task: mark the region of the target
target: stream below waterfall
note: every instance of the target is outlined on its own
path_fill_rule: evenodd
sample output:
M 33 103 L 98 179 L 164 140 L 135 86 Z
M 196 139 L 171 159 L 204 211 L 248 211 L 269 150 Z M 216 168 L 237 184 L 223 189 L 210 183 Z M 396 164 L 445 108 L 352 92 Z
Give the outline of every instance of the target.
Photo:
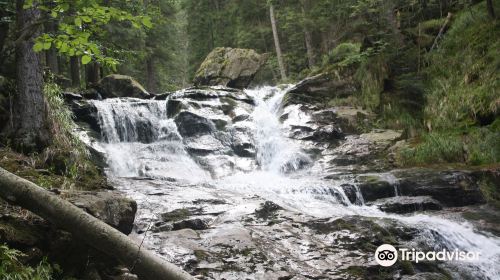
M 264 87 L 241 91 L 215 87 L 204 89 L 188 89 L 173 93 L 165 100 L 147 100 L 123 98 L 90 101 L 97 110 L 101 139 L 94 139 L 92 146 L 106 155 L 108 179 L 115 188 L 138 202 L 138 208 L 133 237 L 168 260 L 179 265 L 194 275 L 201 275 L 209 279 L 362 279 L 375 273 L 382 279 L 500 279 L 500 238 L 461 218 L 456 206 L 434 211 L 413 211 L 406 213 L 387 213 L 369 201 L 369 197 L 360 190 L 358 177 L 375 178 L 391 185 L 387 200 L 406 192 L 398 187 L 399 177 L 392 170 L 366 169 L 362 163 L 337 164 L 335 160 L 350 153 L 351 147 L 360 148 L 358 135 L 348 133 L 334 141 L 317 140 L 316 131 L 330 131 L 328 126 L 317 125 L 330 111 L 315 112 L 312 108 L 284 103 L 286 88 Z M 384 243 L 426 251 L 446 249 L 480 253 L 479 259 L 472 261 L 431 261 L 409 264 L 401 261 L 392 267 L 382 269 L 374 260 L 375 248 Z M 425 278 L 434 275 L 449 278 Z

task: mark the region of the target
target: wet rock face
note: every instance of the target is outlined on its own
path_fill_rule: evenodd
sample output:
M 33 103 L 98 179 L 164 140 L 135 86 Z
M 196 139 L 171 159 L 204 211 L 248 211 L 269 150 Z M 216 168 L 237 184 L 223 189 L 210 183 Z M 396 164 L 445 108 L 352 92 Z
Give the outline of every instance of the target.
M 119 230 L 125 234 L 131 233 L 137 209 L 137 203 L 133 200 L 125 197 L 120 194 L 112 192 L 78 192 L 67 192 L 62 194 L 65 198 L 78 207 L 83 209 L 87 212 Z
M 214 123 L 210 120 L 206 118 L 190 112 L 183 111 L 178 114 L 175 118 L 175 122 L 178 128 L 180 134 L 184 137 L 189 137 L 198 135 L 207 134 L 215 132 L 216 128 Z
M 198 218 L 196 219 L 184 220 L 179 222 L 173 223 L 172 228 L 172 230 L 191 229 L 194 230 L 203 230 L 208 229 L 208 223 L 204 220 Z
M 250 49 L 216 48 L 207 56 L 195 75 L 194 82 L 195 86 L 212 86 L 219 85 L 242 89 L 248 86 L 259 69 L 263 66 L 267 59 L 267 55 L 261 55 Z
M 104 99 L 109 98 L 123 97 L 146 98 L 150 98 L 151 96 L 136 80 L 129 76 L 113 74 L 103 78 L 97 85 L 97 89 Z
M 416 196 L 423 195 L 430 196 L 440 202 L 445 206 L 453 207 L 471 205 L 484 203 L 485 201 L 475 178 L 468 171 L 444 171 L 436 172 L 435 170 L 419 169 L 408 169 L 394 172 L 395 176 L 399 178 L 399 188 L 402 195 Z
M 253 138 L 253 128 L 252 123 L 249 119 L 254 106 L 254 100 L 243 91 L 222 87 L 205 88 L 191 88 L 171 94 L 167 103 L 168 116 L 173 118 L 179 133 L 183 138 L 183 143 L 189 154 L 195 158 L 196 162 L 209 171 L 212 175 L 217 176 L 231 172 L 235 169 L 248 169 L 249 164 L 253 166 L 254 158 L 256 153 Z
M 93 131 L 97 132 L 98 136 L 101 132 L 101 128 L 99 122 L 97 109 L 92 103 L 84 101 L 79 101 L 75 100 L 70 103 L 70 105 L 76 120 L 80 122 L 87 123 Z
M 284 209 L 282 207 L 276 204 L 271 201 L 266 201 L 266 202 L 262 204 L 260 208 L 255 211 L 256 218 L 257 217 L 261 219 L 267 219 L 276 215 L 276 211 Z
M 389 173 L 389 179 L 378 175 L 362 175 L 358 177 L 358 187 L 363 196 L 366 201 L 373 201 L 379 199 L 392 197 L 397 195 L 404 196 L 419 197 L 424 196 L 432 198 L 432 201 L 427 199 L 419 202 L 425 203 L 430 210 L 438 210 L 435 201 L 447 207 L 456 207 L 486 203 L 476 179 L 475 179 L 471 172 L 455 170 L 456 171 L 444 171 L 414 168 L 416 169 L 398 170 Z M 419 201 L 415 198 L 406 201 L 402 198 L 400 207 L 410 207 Z M 395 198 L 393 202 L 399 199 Z M 394 206 L 396 209 L 400 206 Z
M 436 200 L 428 196 L 418 196 L 414 197 L 400 196 L 395 197 L 387 198 L 377 200 L 372 203 L 367 205 L 375 205 L 381 210 L 385 212 L 403 214 L 410 213 L 418 211 L 437 210 L 441 210 L 442 208 L 441 204 Z

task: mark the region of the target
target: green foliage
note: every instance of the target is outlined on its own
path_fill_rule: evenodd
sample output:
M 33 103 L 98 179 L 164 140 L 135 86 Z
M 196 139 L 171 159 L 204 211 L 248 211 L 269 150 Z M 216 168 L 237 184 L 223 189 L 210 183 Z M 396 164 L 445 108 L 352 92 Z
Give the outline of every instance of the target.
M 46 258 L 35 267 L 32 267 L 24 265 L 18 259 L 24 255 L 17 250 L 11 249 L 5 245 L 0 245 L 0 279 L 7 280 L 49 280 L 53 279 L 53 276 L 60 273 L 60 269 L 57 265 L 53 267 L 48 264 Z
M 422 142 L 415 147 L 411 148 L 404 148 L 401 152 L 401 160 L 404 165 L 418 165 L 430 163 L 462 162 L 463 162 L 464 158 L 463 142 L 459 138 L 454 135 L 435 133 L 431 133 L 423 136 Z
M 55 174 L 64 176 L 63 181 L 55 180 L 51 177 L 37 176 L 37 183 L 45 187 L 67 188 L 71 188 L 75 187 L 85 189 L 89 189 L 97 188 L 106 183 L 101 173 L 95 165 L 90 159 L 89 152 L 85 146 L 73 132 L 76 126 L 73 120 L 73 116 L 72 112 L 65 103 L 62 94 L 61 88 L 56 84 L 52 82 L 47 82 L 44 86 L 44 92 L 49 108 L 49 118 L 52 124 L 54 139 L 54 143 L 46 149 L 40 157 L 41 165 L 48 165 L 48 169 Z
M 359 62 L 360 60 L 359 54 L 360 54 L 360 43 L 342 43 L 332 50 L 326 55 L 323 58 L 323 65 L 333 64 L 338 63 L 346 64 L 350 64 L 353 62 Z
M 452 131 L 434 132 L 423 135 L 418 143 L 413 147 L 405 147 L 400 153 L 402 165 L 419 165 L 435 163 L 464 163 L 472 165 L 481 165 L 495 163 L 500 161 L 500 142 L 497 140 L 500 139 L 500 130 L 493 125 L 488 127 L 475 127 L 463 132 L 457 131 Z
M 48 104 L 49 112 L 49 118 L 52 123 L 54 135 L 58 146 L 70 147 L 81 147 L 82 145 L 78 139 L 73 135 L 73 131 L 76 127 L 73 121 L 73 113 L 65 103 L 60 86 L 53 82 L 49 81 L 44 84 L 43 91 Z
M 107 56 L 101 48 L 101 45 L 97 39 L 98 35 L 103 32 L 103 27 L 108 24 L 114 21 L 121 22 L 129 22 L 132 27 L 137 28 L 152 28 L 152 23 L 150 17 L 143 15 L 136 16 L 124 10 L 113 7 L 102 6 L 97 0 L 89 1 L 85 1 L 81 0 L 77 1 L 59 0 L 51 1 L 50 5 L 42 1 L 38 1 L 30 0 L 25 3 L 24 8 L 27 9 L 34 6 L 50 15 L 50 20 L 57 22 L 58 30 L 53 34 L 45 33 L 37 38 L 33 48 L 38 52 L 52 48 L 56 48 L 61 55 L 72 57 L 73 56 L 82 56 L 82 64 L 87 64 L 93 59 L 103 65 L 116 70 L 116 66 L 118 62 L 115 58 Z
M 498 53 L 500 46 L 500 22 L 490 20 L 487 15 L 485 5 L 482 3 L 475 6 L 469 11 L 464 11 L 458 14 L 438 49 L 426 58 L 430 65 L 425 71 L 430 81 L 426 95 L 427 105 L 425 112 L 426 123 L 434 129 L 444 129 L 460 127 L 464 128 L 481 122 L 482 118 L 498 114 L 500 103 L 499 94 L 500 82 L 498 71 L 500 64 L 500 57 Z

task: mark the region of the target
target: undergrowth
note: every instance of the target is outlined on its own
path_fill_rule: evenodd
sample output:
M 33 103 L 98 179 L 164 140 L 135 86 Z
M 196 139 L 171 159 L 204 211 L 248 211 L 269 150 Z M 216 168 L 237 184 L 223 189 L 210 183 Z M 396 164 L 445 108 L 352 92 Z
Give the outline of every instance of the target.
M 49 280 L 54 279 L 54 275 L 59 274 L 61 269 L 56 265 L 52 266 L 44 259 L 37 265 L 33 267 L 24 264 L 20 262 L 20 258 L 24 255 L 19 251 L 10 248 L 5 245 L 0 245 L 0 279 L 5 280 Z
M 491 164 L 500 162 L 500 102 L 499 83 L 500 57 L 497 52 L 500 48 L 500 22 L 491 19 L 486 12 L 485 3 L 483 2 L 468 10 L 457 13 L 449 30 L 445 35 L 438 48 L 428 54 L 425 58 L 427 65 L 423 70 L 426 77 L 425 91 L 424 123 L 427 131 L 421 131 L 421 136 L 417 142 L 401 150 L 401 161 L 406 165 L 435 163 L 458 162 L 473 165 Z M 496 8 L 500 9 L 498 2 Z

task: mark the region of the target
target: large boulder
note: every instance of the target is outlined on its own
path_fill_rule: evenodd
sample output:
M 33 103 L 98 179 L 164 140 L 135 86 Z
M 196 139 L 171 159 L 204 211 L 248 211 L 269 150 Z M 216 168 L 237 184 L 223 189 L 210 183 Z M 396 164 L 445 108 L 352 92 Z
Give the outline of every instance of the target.
M 137 204 L 134 200 L 127 198 L 116 192 L 95 192 L 73 191 L 61 193 L 61 195 L 76 206 L 83 209 L 90 214 L 119 230 L 125 234 L 130 234 L 132 230 L 136 212 L 137 210 Z
M 209 134 L 216 131 L 216 127 L 214 123 L 210 120 L 197 114 L 186 111 L 182 111 L 176 116 L 174 120 L 178 128 L 180 134 L 184 137 L 188 137 L 200 135 Z
M 151 98 L 152 96 L 145 90 L 143 86 L 139 84 L 136 80 L 129 76 L 116 74 L 112 74 L 105 77 L 97 84 L 97 88 L 103 98 L 129 97 L 140 98 Z
M 262 55 L 250 49 L 226 48 L 216 48 L 207 56 L 196 73 L 194 80 L 194 84 L 197 86 L 209 85 L 207 86 L 220 85 L 236 88 L 244 88 L 248 86 L 259 69 L 263 66 L 267 59 L 267 55 Z

